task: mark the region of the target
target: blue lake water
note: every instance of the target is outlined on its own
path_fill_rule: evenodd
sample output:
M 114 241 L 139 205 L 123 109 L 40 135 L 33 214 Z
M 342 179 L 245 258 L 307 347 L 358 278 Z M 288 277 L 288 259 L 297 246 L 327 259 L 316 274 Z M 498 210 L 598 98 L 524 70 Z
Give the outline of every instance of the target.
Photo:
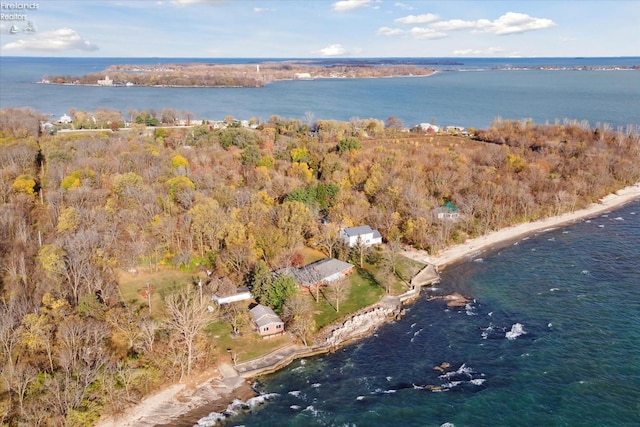
M 100 107 L 116 108 L 125 115 L 129 109 L 143 110 L 171 108 L 192 113 L 197 117 L 218 120 L 230 115 L 240 119 L 254 118 L 265 120 L 274 115 L 302 120 L 308 111 L 317 119 L 349 120 L 354 117 L 385 119 L 392 115 L 402 119 L 407 126 L 429 121 L 442 125 L 455 125 L 467 127 L 487 127 L 495 118 L 514 119 L 530 118 L 539 123 L 568 119 L 588 122 L 593 126 L 605 122 L 615 127 L 640 124 L 640 71 L 546 71 L 542 70 L 500 71 L 492 68 L 499 66 L 560 66 L 585 65 L 600 66 L 640 64 L 640 58 L 550 59 L 482 59 L 468 60 L 457 67 L 465 71 L 442 71 L 433 76 L 420 78 L 356 79 L 337 79 L 277 82 L 262 88 L 178 88 L 58 86 L 33 83 L 49 75 L 78 75 L 102 70 L 113 63 L 143 63 L 148 64 L 199 61 L 194 59 L 123 58 L 32 58 L 0 57 L 0 108 L 27 106 L 59 118 L 71 109 L 92 111 Z M 218 60 L 218 62 L 238 62 L 234 60 Z M 443 70 L 450 66 L 434 66 Z

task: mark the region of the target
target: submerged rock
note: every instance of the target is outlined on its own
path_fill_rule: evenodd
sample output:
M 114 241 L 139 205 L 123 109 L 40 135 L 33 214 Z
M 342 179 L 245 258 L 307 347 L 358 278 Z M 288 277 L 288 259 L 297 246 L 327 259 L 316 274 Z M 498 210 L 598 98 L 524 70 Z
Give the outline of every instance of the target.
M 442 296 L 433 296 L 428 299 L 431 300 L 445 300 L 448 307 L 465 307 L 471 300 L 465 297 L 457 292 L 448 295 Z

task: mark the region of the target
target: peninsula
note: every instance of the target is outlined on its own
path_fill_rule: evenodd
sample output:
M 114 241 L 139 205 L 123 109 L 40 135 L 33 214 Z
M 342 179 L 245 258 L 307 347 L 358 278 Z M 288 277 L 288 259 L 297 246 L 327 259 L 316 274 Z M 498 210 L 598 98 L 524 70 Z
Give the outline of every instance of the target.
M 127 64 L 113 65 L 102 71 L 81 76 L 47 76 L 41 83 L 110 86 L 194 87 L 260 87 L 272 82 L 286 80 L 308 80 L 326 78 L 374 78 L 428 76 L 435 73 L 434 69 L 424 66 L 398 63 L 390 64 L 378 64 L 363 62 L 352 62 L 332 63 L 285 61 L 244 64 L 194 63 L 178 64 L 144 65 Z

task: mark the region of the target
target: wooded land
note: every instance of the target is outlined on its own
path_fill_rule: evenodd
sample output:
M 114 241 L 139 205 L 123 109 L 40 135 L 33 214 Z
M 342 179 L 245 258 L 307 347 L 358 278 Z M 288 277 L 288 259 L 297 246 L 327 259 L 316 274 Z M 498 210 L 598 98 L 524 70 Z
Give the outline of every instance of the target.
M 113 65 L 101 72 L 78 76 L 48 76 L 47 81 L 57 84 L 80 84 L 95 85 L 107 76 L 117 85 L 132 84 L 142 86 L 178 86 L 201 87 L 261 87 L 268 83 L 281 80 L 324 78 L 372 78 L 406 76 L 427 76 L 436 72 L 430 68 L 412 65 L 365 65 L 346 64 L 329 66 L 304 64 L 293 62 L 280 62 L 276 63 L 246 64 L 211 64 L 195 63 L 187 64 L 135 65 L 127 64 Z
M 376 295 L 368 285 L 382 284 L 379 294 L 394 290 L 384 285 L 403 273 L 396 253 L 401 244 L 436 252 L 451 244 L 507 226 L 575 210 L 640 179 L 640 134 L 637 129 L 616 129 L 568 121 L 552 124 L 498 120 L 488 129 L 474 131 L 471 138 L 400 131 L 395 120 L 357 119 L 347 122 L 320 120 L 308 123 L 275 116 L 255 129 L 239 127 L 235 121 L 222 130 L 207 124 L 195 127 L 147 128 L 141 123 L 127 130 L 52 135 L 40 131 L 41 114 L 28 110 L 0 109 L 0 421 L 12 425 L 91 425 L 102 412 L 116 412 L 170 380 L 185 378 L 225 354 L 231 330 L 246 331 L 246 309 L 209 309 L 212 292 L 231 293 L 240 285 L 249 285 L 259 302 L 272 306 L 285 320 L 287 329 L 301 342 L 312 342 L 318 316 L 327 317 L 327 303 L 340 314 L 350 306 L 348 294 L 363 299 Z M 306 247 L 361 266 L 350 289 L 324 289 L 325 300 L 300 291 L 287 278 L 275 278 L 270 271 L 303 263 Z M 339 227 L 366 225 L 378 230 L 386 243 L 384 250 L 351 250 L 338 238 Z M 163 270 L 182 271 L 185 279 L 172 285 L 159 283 L 123 292 L 121 278 L 160 274 Z M 458 207 L 458 220 L 439 220 L 434 210 L 448 202 Z

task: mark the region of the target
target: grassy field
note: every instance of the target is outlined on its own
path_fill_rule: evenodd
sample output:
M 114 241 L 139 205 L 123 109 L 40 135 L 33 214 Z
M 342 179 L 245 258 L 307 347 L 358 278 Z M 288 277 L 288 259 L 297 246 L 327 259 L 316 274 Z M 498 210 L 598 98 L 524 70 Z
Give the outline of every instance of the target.
M 119 285 L 122 300 L 126 303 L 134 302 L 139 303 L 148 304 L 149 300 L 147 294 L 147 288 L 151 289 L 151 313 L 160 314 L 164 308 L 162 301 L 163 296 L 171 292 L 174 288 L 192 283 L 193 281 L 197 280 L 197 275 L 193 273 L 183 272 L 179 270 L 171 268 L 163 268 L 156 272 L 139 271 L 134 274 L 122 271 L 119 275 Z
M 281 336 L 264 339 L 260 336 L 248 325 L 242 329 L 242 334 L 236 337 L 231 334 L 233 328 L 226 322 L 218 321 L 211 324 L 207 329 L 207 333 L 211 340 L 215 343 L 218 356 L 223 359 L 231 360 L 232 354 L 235 358 L 237 363 L 253 359 L 293 342 L 294 340 L 291 336 L 286 334 Z
M 335 299 L 331 297 L 331 285 L 321 288 L 320 293 L 320 301 L 313 304 L 317 329 L 320 329 L 345 316 L 367 306 L 374 304 L 380 300 L 385 292 L 382 286 L 378 284 L 370 273 L 362 269 L 355 269 L 353 273 L 348 276 L 349 288 L 348 297 L 340 303 L 339 312 L 335 310 Z

